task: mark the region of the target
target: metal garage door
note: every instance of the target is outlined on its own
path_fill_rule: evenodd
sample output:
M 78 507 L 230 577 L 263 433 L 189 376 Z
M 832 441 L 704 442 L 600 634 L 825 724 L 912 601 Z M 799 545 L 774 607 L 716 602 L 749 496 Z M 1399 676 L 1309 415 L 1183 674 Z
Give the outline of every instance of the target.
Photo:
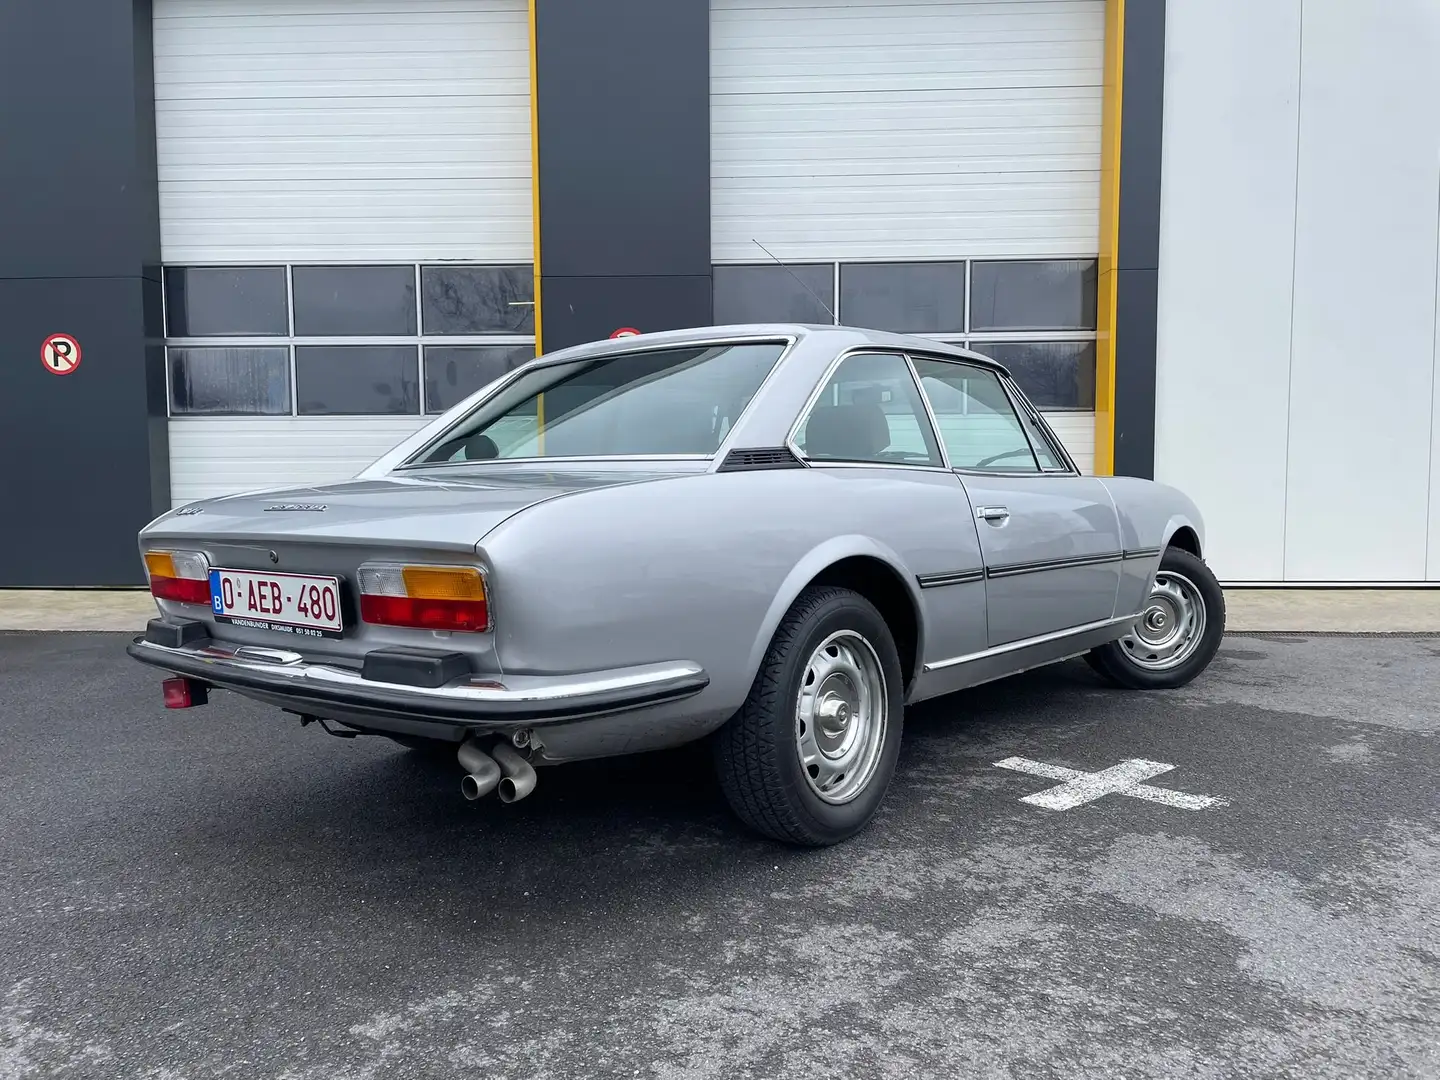
M 1085 467 L 1093 458 L 1095 259 L 1098 248 L 1104 2 L 1094 0 L 712 0 L 712 253 L 716 264 L 716 321 L 763 317 L 831 320 L 963 341 L 1010 364 Z M 780 275 L 759 245 L 799 270 L 805 289 Z
M 154 0 L 157 147 L 170 380 L 172 494 L 176 502 L 252 487 L 347 477 L 459 396 L 533 353 L 532 224 L 528 14 L 523 0 Z

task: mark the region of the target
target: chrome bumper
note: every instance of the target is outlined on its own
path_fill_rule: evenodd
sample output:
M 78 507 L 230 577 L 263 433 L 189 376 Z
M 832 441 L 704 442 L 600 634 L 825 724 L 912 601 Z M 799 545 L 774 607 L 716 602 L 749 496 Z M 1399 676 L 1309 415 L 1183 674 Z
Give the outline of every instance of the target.
M 140 638 L 128 645 L 127 653 L 138 661 L 297 712 L 363 721 L 438 724 L 461 728 L 479 724 L 494 729 L 513 724 L 555 723 L 618 712 L 689 696 L 702 691 L 710 682 L 704 670 L 693 662 L 679 661 L 580 674 L 545 676 L 473 676 L 435 688 L 364 679 L 358 671 L 306 660 L 298 653 L 280 649 L 226 645 L 207 640 L 176 648 Z

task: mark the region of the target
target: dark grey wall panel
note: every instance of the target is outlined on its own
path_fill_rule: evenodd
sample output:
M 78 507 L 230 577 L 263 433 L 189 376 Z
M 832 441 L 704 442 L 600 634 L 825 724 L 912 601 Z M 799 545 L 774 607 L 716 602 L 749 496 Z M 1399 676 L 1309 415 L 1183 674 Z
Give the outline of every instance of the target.
M 543 284 L 544 347 L 547 351 L 610 336 L 614 331 L 628 326 L 645 332 L 709 325 L 712 299 L 710 276 L 633 277 L 545 278 Z
M 1154 456 L 1157 318 L 1165 37 L 1165 0 L 1131 0 L 1125 5 L 1124 78 L 1121 124 L 1120 186 L 1116 279 L 1114 469 L 1115 474 L 1154 478 Z
M 0 5 L 0 142 L 4 155 L 0 185 L 0 277 L 125 276 L 159 264 L 158 195 L 155 177 L 153 78 L 150 56 L 150 4 L 107 0 L 8 0 Z
M 543 273 L 559 276 L 709 274 L 710 260 L 709 59 L 708 0 L 539 0 L 536 7 L 538 133 Z
M 1153 478 L 1155 455 L 1155 411 L 1158 271 L 1151 269 L 1117 270 L 1115 421 L 1114 472 L 1119 475 Z
M 1165 0 L 1132 0 L 1125 8 L 1124 94 L 1122 101 L 1122 164 L 1120 178 L 1120 212 L 1117 263 L 1119 269 L 1156 269 L 1158 265 L 1165 39 Z
M 11 0 L 0 5 L 0 141 L 0 355 L 0 487 L 5 497 L 5 528 L 0 530 L 0 585 L 142 585 L 144 578 L 134 541 L 137 529 L 169 503 L 169 484 L 159 269 L 160 252 L 149 0 Z M 76 336 L 83 352 L 79 369 L 61 378 L 41 364 L 41 341 L 56 331 Z
M 536 6 L 536 36 L 542 345 L 548 351 L 604 336 L 624 325 L 653 329 L 710 324 L 709 0 L 539 0 Z
M 158 511 L 157 500 L 168 499 L 168 477 L 148 467 L 154 454 L 164 461 L 166 449 L 149 419 L 154 385 L 163 386 L 159 345 L 145 346 L 145 290 L 159 290 L 149 279 L 134 277 L 0 280 L 0 339 L 8 362 L 0 365 L 0 467 L 3 471 L 4 528 L 0 530 L 0 586 L 118 585 L 144 583 L 135 534 Z M 50 374 L 41 362 L 41 341 L 53 331 L 72 334 L 83 348 L 80 367 L 65 377 Z

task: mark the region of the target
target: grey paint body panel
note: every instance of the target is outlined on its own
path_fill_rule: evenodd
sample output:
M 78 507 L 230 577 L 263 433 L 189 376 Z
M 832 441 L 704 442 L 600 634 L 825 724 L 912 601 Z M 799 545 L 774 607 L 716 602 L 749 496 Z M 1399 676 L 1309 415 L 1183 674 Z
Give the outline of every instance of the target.
M 735 472 L 716 471 L 730 450 L 782 446 L 833 363 L 848 349 L 882 347 L 999 366 L 947 345 L 847 328 L 729 327 L 651 335 L 556 352 L 525 368 L 676 343 L 783 337 L 792 344 L 711 459 L 497 461 L 420 467 L 403 464 L 503 384 L 504 379 L 440 418 L 349 483 L 197 503 L 186 513 L 164 514 L 141 533 L 141 546 L 205 550 L 213 565 L 337 574 L 353 588 L 355 569 L 370 558 L 457 562 L 486 570 L 494 629 L 480 635 L 435 633 L 365 625 L 350 618 L 345 638 L 298 645 L 297 662 L 357 667 L 366 652 L 382 645 L 438 646 L 466 654 L 475 675 L 447 689 L 431 693 L 427 707 L 399 705 L 389 687 L 384 705 L 359 711 L 344 703 L 309 701 L 305 708 L 371 729 L 459 739 L 465 731 L 506 732 L 514 721 L 466 689 L 477 679 L 545 688 L 564 698 L 564 685 L 596 681 L 627 686 L 625 673 L 666 666 L 703 673 L 682 697 L 606 708 L 605 714 L 550 717 L 538 760 L 555 761 L 665 747 L 693 740 L 723 724 L 743 702 L 779 622 L 807 585 L 839 561 L 860 558 L 887 569 L 911 606 L 919 629 L 907 700 L 916 701 L 1065 657 L 1120 636 L 1138 613 L 1164 546 L 1184 526 L 1204 538 L 1194 503 L 1175 490 L 1140 479 L 1082 477 L 1077 474 L 1003 475 L 888 464 L 835 464 Z M 215 643 L 275 645 L 274 634 L 207 620 L 208 609 L 161 602 L 168 617 L 203 620 Z M 271 703 L 285 704 L 284 687 L 234 686 Z M 1010 512 L 1006 522 L 977 521 L 976 506 L 1003 504 Z M 437 717 L 433 693 L 471 702 Z M 326 508 L 310 513 L 266 508 L 299 501 Z M 217 685 L 226 685 L 224 662 L 206 670 Z M 133 652 L 163 668 L 165 657 Z

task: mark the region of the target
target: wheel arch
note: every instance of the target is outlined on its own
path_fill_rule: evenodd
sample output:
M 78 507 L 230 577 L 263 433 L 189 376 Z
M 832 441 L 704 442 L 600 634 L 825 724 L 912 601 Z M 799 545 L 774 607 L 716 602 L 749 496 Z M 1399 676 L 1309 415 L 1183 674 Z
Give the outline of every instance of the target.
M 747 673 L 752 682 L 783 618 L 804 590 L 814 585 L 832 585 L 852 589 L 874 604 L 889 625 L 899 651 L 906 695 L 919 675 L 924 651 L 924 628 L 918 584 L 903 568 L 903 561 L 892 549 L 868 536 L 853 535 L 833 538 L 813 548 L 798 561 L 782 583 L 764 617 L 748 660 Z
M 1177 547 L 1198 558 L 1203 558 L 1200 538 L 1197 530 L 1192 525 L 1188 524 L 1172 525 L 1172 530 L 1167 537 L 1162 549 L 1170 547 Z

